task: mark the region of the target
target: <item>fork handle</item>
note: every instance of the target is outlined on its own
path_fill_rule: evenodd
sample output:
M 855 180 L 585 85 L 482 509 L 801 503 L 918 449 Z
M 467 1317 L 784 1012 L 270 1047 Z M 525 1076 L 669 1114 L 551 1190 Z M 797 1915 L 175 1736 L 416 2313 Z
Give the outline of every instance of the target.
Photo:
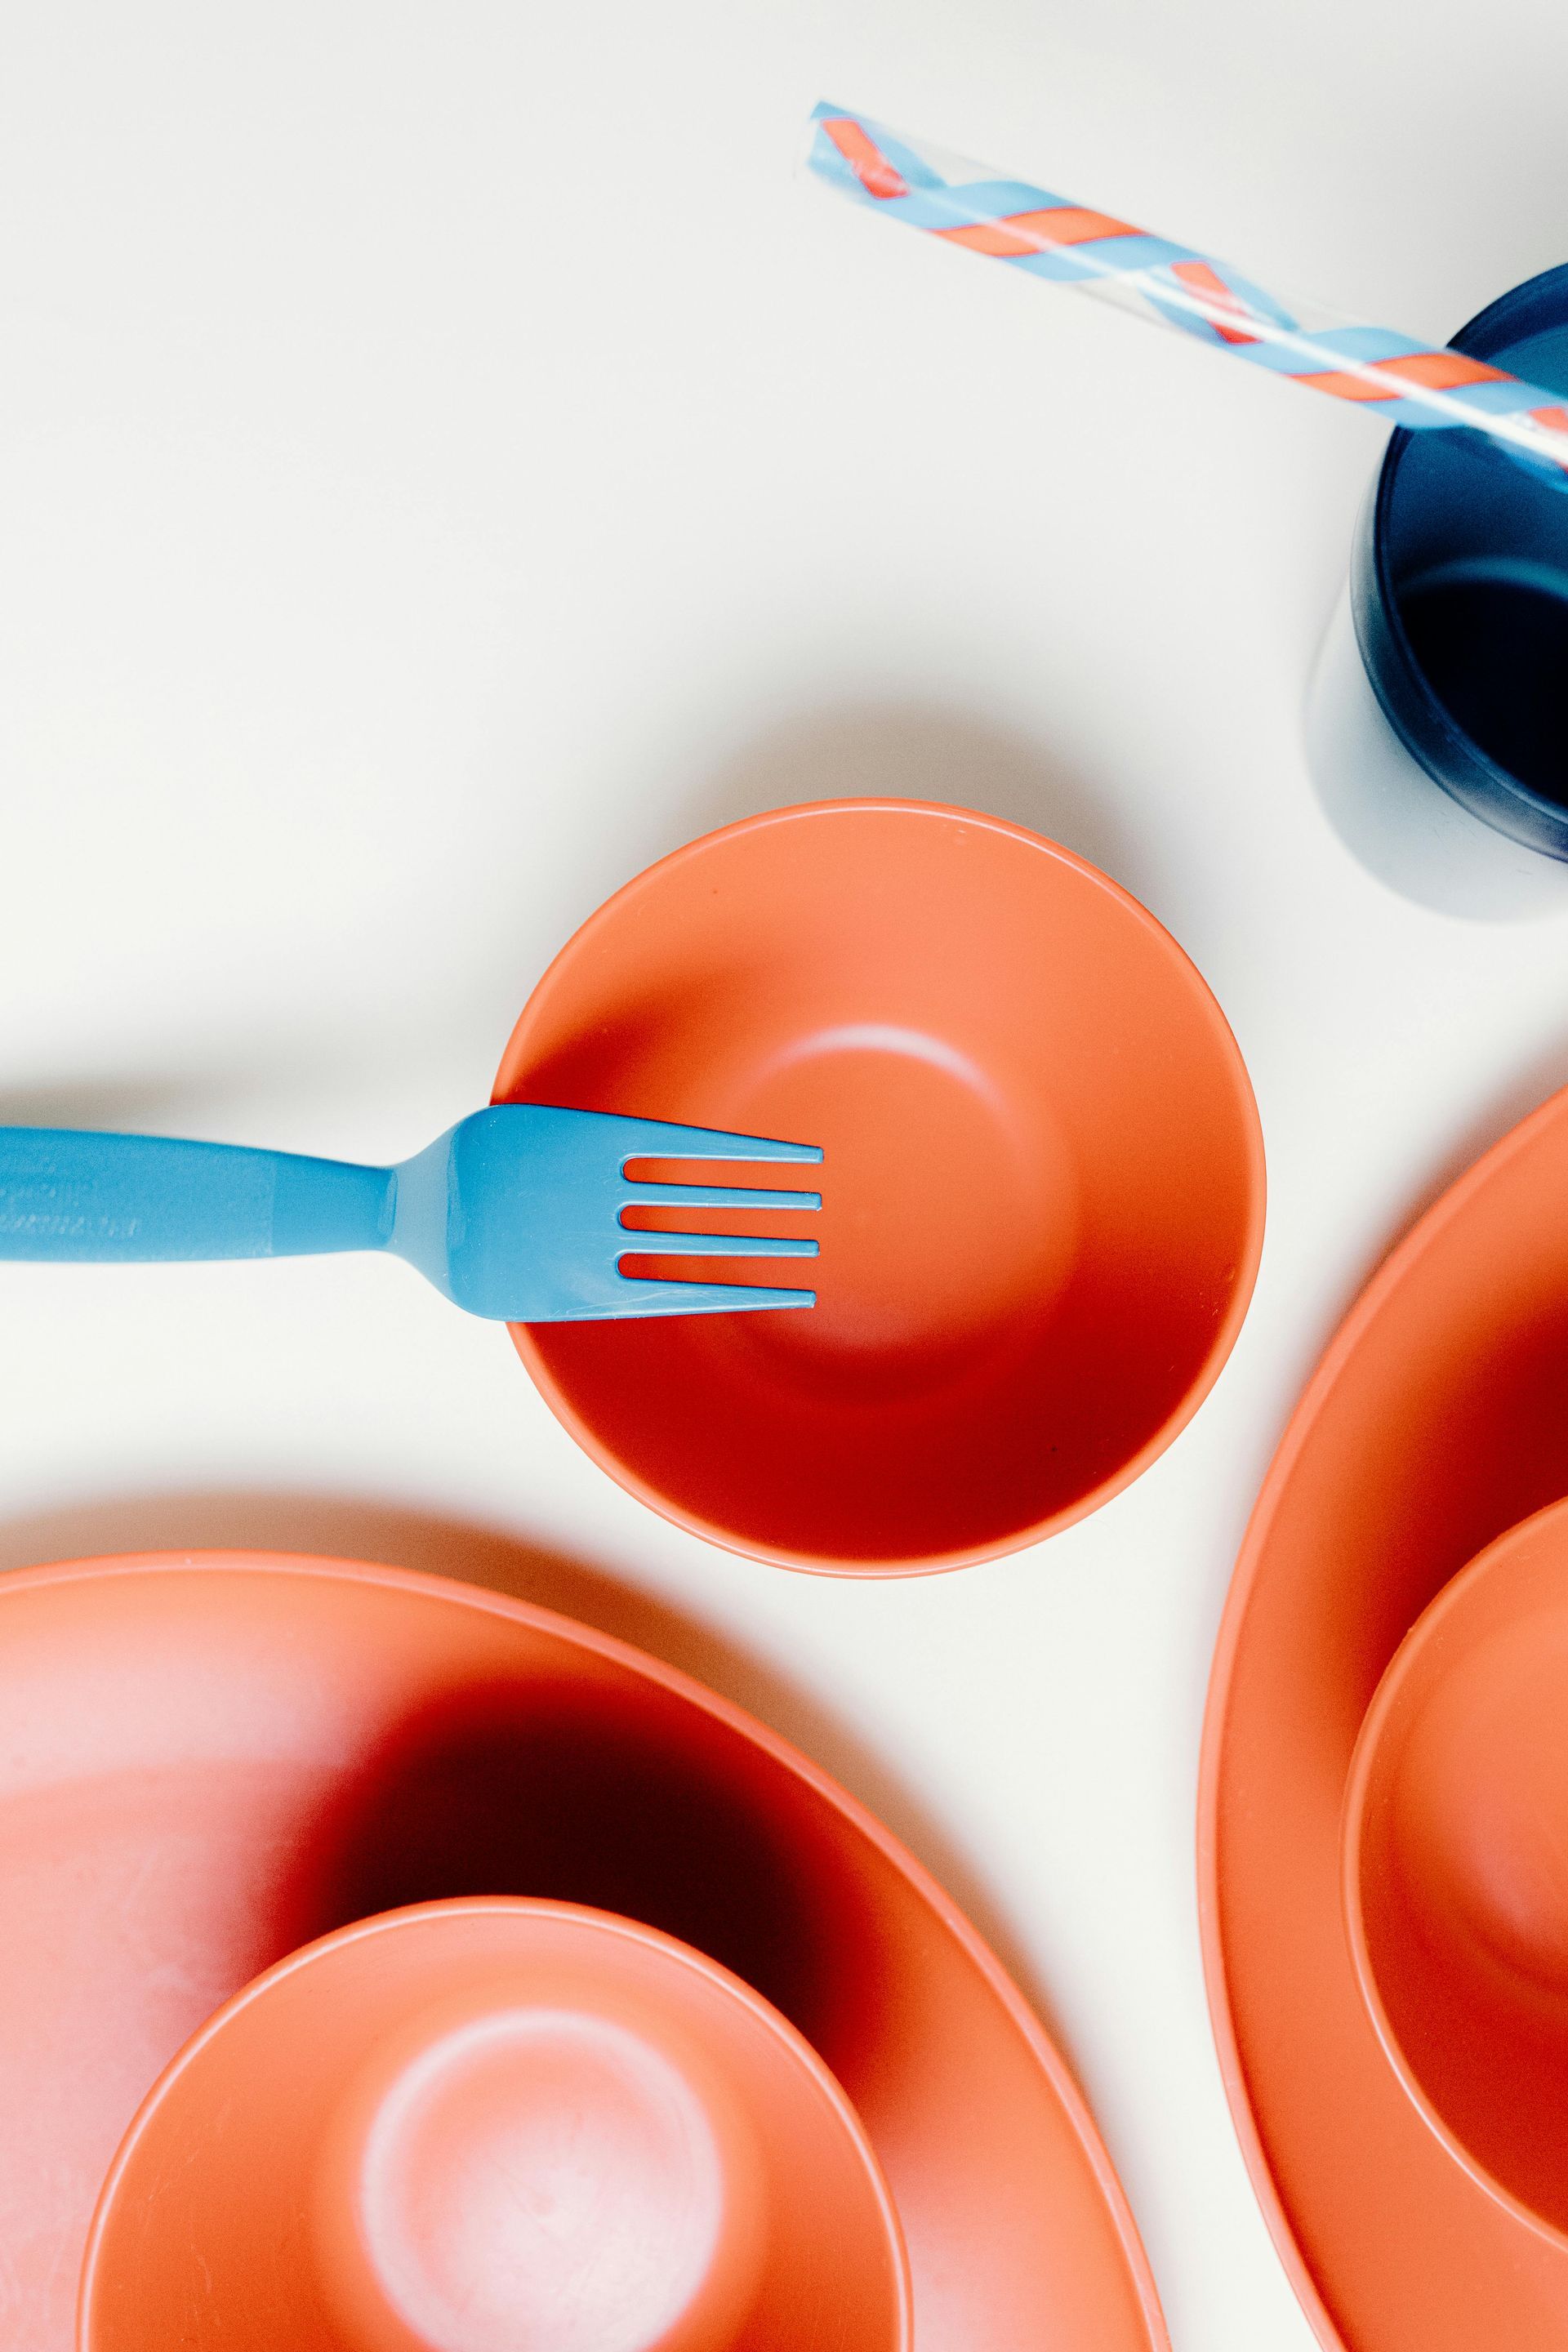
M 384 1248 L 391 1234 L 396 1175 L 392 1170 L 212 1143 L 80 1130 L 0 1127 L 0 1260 L 110 1262 L 237 1259 Z

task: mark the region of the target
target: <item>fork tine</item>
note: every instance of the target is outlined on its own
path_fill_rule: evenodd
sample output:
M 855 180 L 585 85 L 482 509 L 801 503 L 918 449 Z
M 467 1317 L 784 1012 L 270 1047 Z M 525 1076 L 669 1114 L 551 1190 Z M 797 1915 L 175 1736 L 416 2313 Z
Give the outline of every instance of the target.
M 624 1311 L 627 1316 L 647 1317 L 716 1313 L 769 1308 L 810 1307 L 816 1305 L 816 1292 L 742 1285 L 717 1284 L 621 1276 L 628 1300 Z
M 666 1257 L 673 1255 L 770 1257 L 800 1257 L 818 1255 L 819 1244 L 814 1239 L 776 1237 L 766 1238 L 628 1228 L 623 1226 L 622 1255 Z
M 675 1183 L 660 1184 L 626 1180 L 631 1198 L 627 1205 L 679 1209 L 691 1208 L 728 1210 L 811 1211 L 821 1208 L 821 1195 L 816 1192 Z
M 818 1163 L 824 1159 L 821 1147 L 758 1138 L 754 1136 L 616 1115 L 614 1122 L 621 1129 L 622 1164 L 630 1159 L 659 1158 L 732 1160 L 763 1163 Z

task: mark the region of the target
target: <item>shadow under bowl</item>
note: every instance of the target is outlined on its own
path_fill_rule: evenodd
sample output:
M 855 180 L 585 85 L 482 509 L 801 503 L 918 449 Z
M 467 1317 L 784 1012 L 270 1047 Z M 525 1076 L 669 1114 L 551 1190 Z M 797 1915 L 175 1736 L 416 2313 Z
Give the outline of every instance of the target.
M 868 1576 L 950 1568 L 1022 1547 L 1086 1514 L 1140 1473 L 1183 1427 L 1217 1374 L 1245 1316 L 1262 1241 L 1264 1165 L 1256 1108 L 1238 1047 L 1203 979 L 1163 929 L 1120 887 L 1066 850 L 1008 823 L 932 803 L 868 800 L 788 808 L 725 828 L 668 857 L 621 890 L 567 944 L 537 987 L 508 1046 L 494 1097 L 630 1112 L 820 1144 L 822 1211 L 714 1218 L 708 1231 L 816 1235 L 816 1307 L 649 1321 L 513 1327 L 520 1354 L 554 1412 L 604 1468 L 668 1518 L 739 1552 L 795 1568 Z M 653 1249 L 626 1270 L 776 1282 L 770 1262 L 659 1260 Z
M 1342 1890 L 1352 1958 L 1372 2020 L 1406 2093 L 1451 2155 L 1481 2187 L 1533 2227 L 1568 2249 L 1568 1502 L 1552 1506 L 1503 1535 L 1438 1593 L 1405 1639 L 1380 1684 L 1357 1743 L 1346 1792 Z

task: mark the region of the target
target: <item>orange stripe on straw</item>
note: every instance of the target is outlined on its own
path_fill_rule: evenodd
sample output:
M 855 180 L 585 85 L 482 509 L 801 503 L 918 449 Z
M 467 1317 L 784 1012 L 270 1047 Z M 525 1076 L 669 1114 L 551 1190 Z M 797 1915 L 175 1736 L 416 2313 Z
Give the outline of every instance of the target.
M 868 194 L 881 199 L 897 198 L 909 194 L 907 183 L 857 122 L 847 118 L 826 119 L 821 127 Z
M 1376 371 L 1392 380 L 1385 383 L 1371 382 L 1362 373 L 1332 372 L 1301 374 L 1293 380 L 1349 401 L 1373 402 L 1401 397 L 1403 384 L 1415 384 L 1425 389 L 1444 390 L 1482 382 L 1509 380 L 1504 373 L 1457 352 L 1443 350 L 1385 358 L 1366 362 L 1368 371 Z
M 1354 402 L 1375 402 L 1400 398 L 1400 387 L 1395 383 L 1369 383 L 1363 375 L 1335 371 L 1318 373 L 1304 373 L 1290 379 L 1295 382 L 1345 400 Z
M 1489 381 L 1506 381 L 1505 373 L 1457 352 L 1442 350 L 1374 362 L 1370 364 L 1431 389 L 1446 389 Z
M 1246 305 L 1208 264 L 1198 259 L 1171 264 L 1171 276 L 1202 295 L 1215 307 L 1242 318 L 1251 316 Z M 1205 311 L 1205 316 L 1225 341 L 1231 344 L 1255 343 L 1260 339 L 1255 334 L 1225 325 Z
M 1101 213 L 1068 205 L 1007 216 L 998 220 L 934 231 L 935 236 L 972 251 L 995 257 L 1014 257 L 1070 247 L 1096 239 L 1141 234 L 1132 226 Z

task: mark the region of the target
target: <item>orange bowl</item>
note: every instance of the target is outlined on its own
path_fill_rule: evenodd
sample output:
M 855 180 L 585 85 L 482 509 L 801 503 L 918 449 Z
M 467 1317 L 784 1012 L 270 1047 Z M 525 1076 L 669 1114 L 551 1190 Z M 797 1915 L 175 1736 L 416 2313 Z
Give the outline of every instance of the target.
M 735 1550 L 791 1567 L 863 1576 L 947 1569 L 1022 1547 L 1079 1518 L 1136 1476 L 1174 1437 L 1214 1381 L 1245 1317 L 1262 1241 L 1264 1161 L 1255 1103 L 1239 1051 L 1207 986 L 1169 934 L 1122 889 L 1068 851 L 1010 824 L 931 803 L 870 800 L 785 809 L 731 826 L 681 849 L 625 887 L 570 940 L 531 998 L 503 1057 L 494 1097 L 613 1109 L 821 1144 L 821 1213 L 715 1219 L 708 1230 L 817 1235 L 815 1308 L 638 1322 L 513 1327 L 521 1359 L 555 1413 L 605 1469 L 668 1518 Z M 653 1251 L 628 1269 L 776 1280 L 772 1263 L 659 1261 Z
M 1355 1748 L 1345 1801 L 1342 1890 L 1353 1962 L 1373 2021 L 1406 2092 L 1455 2160 L 1510 2210 L 1568 2250 L 1568 1503 L 1546 1509 L 1499 1538 L 1436 1596 L 1405 1639 L 1381 1682 Z
M 361 1921 L 293 1954 L 220 2010 L 175 2058 L 140 2111 L 109 2175 L 83 2266 L 79 2352 L 163 2352 L 174 2346 L 247 2352 L 783 2352 L 831 2340 L 864 2352 L 909 2352 L 908 2263 L 892 2204 L 860 2121 L 823 2063 L 774 2008 L 710 1958 L 642 1924 L 561 1903 L 491 1900 L 432 1904 Z

